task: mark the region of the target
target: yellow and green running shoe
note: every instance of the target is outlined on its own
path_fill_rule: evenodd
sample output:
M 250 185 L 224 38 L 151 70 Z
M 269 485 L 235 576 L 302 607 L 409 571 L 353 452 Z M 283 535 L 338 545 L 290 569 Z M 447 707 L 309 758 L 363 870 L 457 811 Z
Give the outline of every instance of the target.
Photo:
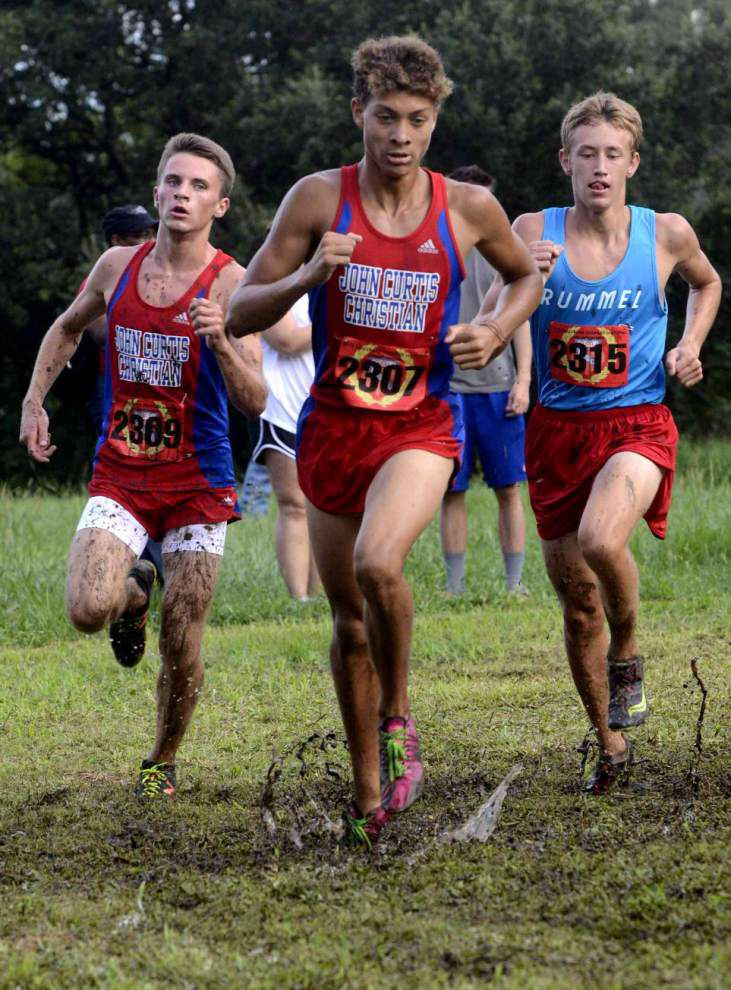
M 618 661 L 608 658 L 609 705 L 608 716 L 609 728 L 613 730 L 636 727 L 645 721 L 649 713 L 649 705 L 644 684 L 643 660 L 641 656 L 635 656 L 626 660 Z
M 143 759 L 134 791 L 134 795 L 139 798 L 174 797 L 176 790 L 175 764 L 161 764 Z
M 145 630 L 151 593 L 157 574 L 155 566 L 151 561 L 140 560 L 129 570 L 129 575 L 146 594 L 146 602 L 144 606 L 133 611 L 128 610 L 110 624 L 109 631 L 109 639 L 116 659 L 123 667 L 132 668 L 139 663 L 144 653 L 146 637 Z

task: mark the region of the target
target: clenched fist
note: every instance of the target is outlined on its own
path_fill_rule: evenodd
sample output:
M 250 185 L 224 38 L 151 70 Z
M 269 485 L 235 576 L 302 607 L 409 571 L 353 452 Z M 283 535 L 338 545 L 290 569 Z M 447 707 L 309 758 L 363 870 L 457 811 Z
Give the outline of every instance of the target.
M 347 265 L 350 261 L 356 246 L 362 239 L 361 235 L 350 233 L 343 234 L 331 231 L 327 231 L 323 236 L 312 258 L 304 267 L 304 273 L 307 284 L 311 288 L 325 283 L 339 266 Z
M 195 334 L 205 340 L 214 352 L 226 344 L 225 322 L 224 313 L 219 304 L 207 298 L 194 298 L 189 305 L 188 311 Z
M 556 262 L 564 250 L 563 246 L 548 240 L 531 241 L 528 246 L 532 257 L 543 277 L 544 283 L 549 279 L 555 267 Z
M 492 321 L 484 324 L 471 323 L 454 325 L 449 328 L 445 337 L 445 341 L 449 346 L 454 361 L 462 369 L 466 370 L 483 368 L 491 359 L 499 355 L 508 343 L 508 339 L 498 325 Z
M 686 387 L 692 387 L 703 379 L 703 370 L 698 351 L 691 346 L 681 342 L 678 346 L 667 352 L 666 359 L 666 368 L 669 376 L 676 377 L 681 384 Z

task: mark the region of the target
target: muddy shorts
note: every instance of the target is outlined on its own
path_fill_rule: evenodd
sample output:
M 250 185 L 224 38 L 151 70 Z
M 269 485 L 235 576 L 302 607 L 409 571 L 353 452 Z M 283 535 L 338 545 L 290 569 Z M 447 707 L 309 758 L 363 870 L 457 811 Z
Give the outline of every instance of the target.
M 644 517 L 653 535 L 665 539 L 675 467 L 678 433 L 670 410 L 662 404 L 648 404 L 592 412 L 555 410 L 538 405 L 530 416 L 526 440 L 526 461 L 530 498 L 540 537 L 544 540 L 555 540 L 577 530 L 595 479 L 610 457 L 623 450 L 638 453 L 659 466 L 664 472 L 656 497 Z

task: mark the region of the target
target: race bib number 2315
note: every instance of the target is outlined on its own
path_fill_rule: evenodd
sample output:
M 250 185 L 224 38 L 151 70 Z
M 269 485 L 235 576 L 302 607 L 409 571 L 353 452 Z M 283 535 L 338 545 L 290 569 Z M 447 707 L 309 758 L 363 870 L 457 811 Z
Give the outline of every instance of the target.
M 594 388 L 611 388 L 625 386 L 628 381 L 630 353 L 630 326 L 624 325 L 592 326 L 567 324 L 556 321 L 550 321 L 550 371 L 553 379 L 570 384 Z

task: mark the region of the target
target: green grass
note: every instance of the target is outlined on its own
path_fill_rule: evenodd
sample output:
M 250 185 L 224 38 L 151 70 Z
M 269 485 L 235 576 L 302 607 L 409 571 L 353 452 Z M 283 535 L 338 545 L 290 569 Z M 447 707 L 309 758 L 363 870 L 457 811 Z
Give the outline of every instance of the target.
M 466 599 L 444 600 L 436 529 L 418 543 L 409 565 L 418 607 L 411 695 L 423 738 L 428 784 L 423 800 L 389 831 L 382 850 L 371 858 L 341 853 L 327 828 L 348 794 L 348 763 L 325 656 L 330 632 L 324 600 L 302 608 L 288 603 L 277 578 L 271 546 L 272 518 L 232 526 L 213 621 L 204 641 L 207 673 L 203 700 L 180 755 L 180 797 L 171 807 L 140 807 L 129 795 L 133 769 L 151 741 L 157 656 L 154 640 L 143 665 L 132 673 L 115 666 L 103 636 L 78 637 L 62 619 L 64 555 L 84 497 L 0 499 L 3 540 L 0 721 L 0 988 L 229 988 L 451 987 L 542 988 L 727 988 L 730 984 L 729 737 L 731 446 L 716 444 L 685 449 L 666 546 L 640 531 L 634 541 L 643 576 L 642 646 L 646 653 L 653 717 L 637 735 L 639 761 L 630 786 L 607 799 L 588 799 L 579 792 L 577 747 L 586 726 L 563 657 L 559 617 L 531 530 L 526 581 L 534 596 L 522 603 L 502 594 L 493 497 L 477 486 L 469 497 L 472 536 Z M 510 788 L 496 832 L 486 844 L 445 845 L 438 836 L 471 814 L 517 761 L 525 767 Z M 693 754 L 700 693 L 690 673 L 689 658 L 696 657 L 709 694 L 700 762 Z M 274 837 L 262 822 L 262 791 L 274 753 L 284 755 L 272 800 Z M 293 748 L 318 733 L 297 759 Z

